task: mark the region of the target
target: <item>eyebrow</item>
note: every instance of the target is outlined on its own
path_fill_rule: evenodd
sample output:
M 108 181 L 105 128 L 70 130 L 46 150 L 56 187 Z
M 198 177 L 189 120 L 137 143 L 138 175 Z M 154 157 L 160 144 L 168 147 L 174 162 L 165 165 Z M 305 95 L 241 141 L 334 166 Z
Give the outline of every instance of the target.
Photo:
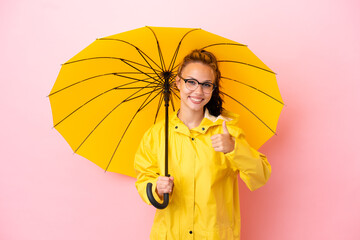
M 186 78 L 184 79 L 189 79 L 198 81 L 200 84 L 200 81 L 198 79 L 194 78 L 191 76 L 188 77 L 190 78 Z M 206 80 L 202 83 L 208 82 L 213 83 L 211 80 Z

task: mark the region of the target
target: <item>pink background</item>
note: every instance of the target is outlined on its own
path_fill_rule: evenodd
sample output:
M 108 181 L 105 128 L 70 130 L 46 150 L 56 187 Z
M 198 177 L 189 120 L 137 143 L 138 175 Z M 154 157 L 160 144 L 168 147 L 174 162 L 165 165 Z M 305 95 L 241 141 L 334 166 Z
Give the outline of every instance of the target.
M 155 209 L 143 203 L 138 195 L 134 185 L 135 179 L 112 173 L 107 173 L 87 160 L 73 153 L 65 141 L 52 126 L 51 108 L 47 96 L 63 63 L 97 38 L 144 26 L 198 27 L 248 45 L 271 69 L 278 73 L 278 83 L 286 106 L 282 112 L 278 127 L 278 136 L 274 137 L 260 149 L 268 157 L 274 171 L 267 185 L 253 193 L 247 190 L 243 183 L 240 187 L 242 216 L 242 240 L 270 239 L 283 240 L 326 239 L 360 239 L 360 175 L 359 144 L 360 100 L 359 96 L 360 40 L 360 5 L 358 0 L 337 1 L 313 0 L 241 1 L 237 0 L 205 1 L 134 0 L 130 1 L 112 0 L 93 1 L 87 0 L 74 1 L 24 0 L 8 1 L 2 0 L 0 4 L 0 109 L 1 113 L 0 122 L 0 239 L 8 240 L 105 239 L 148 239 Z

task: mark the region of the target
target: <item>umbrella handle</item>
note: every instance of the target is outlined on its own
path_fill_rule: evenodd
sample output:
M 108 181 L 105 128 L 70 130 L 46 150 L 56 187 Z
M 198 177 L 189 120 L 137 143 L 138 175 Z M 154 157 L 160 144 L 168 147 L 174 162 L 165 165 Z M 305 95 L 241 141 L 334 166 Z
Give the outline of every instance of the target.
M 163 209 L 166 208 L 169 202 L 169 194 L 167 193 L 164 194 L 164 200 L 161 204 L 157 202 L 152 193 L 152 183 L 148 182 L 150 183 L 147 183 L 147 187 L 146 190 L 148 198 L 151 204 L 155 207 L 159 209 Z

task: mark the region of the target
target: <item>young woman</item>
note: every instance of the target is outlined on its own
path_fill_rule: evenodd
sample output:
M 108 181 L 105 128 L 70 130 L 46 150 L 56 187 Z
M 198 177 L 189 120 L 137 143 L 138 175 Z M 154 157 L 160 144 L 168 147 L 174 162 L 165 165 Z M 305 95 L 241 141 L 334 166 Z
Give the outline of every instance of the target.
M 240 214 L 238 184 L 238 173 L 250 190 L 254 190 L 265 184 L 270 176 L 271 167 L 265 156 L 250 147 L 246 141 L 243 132 L 237 125 L 238 119 L 237 115 L 222 109 L 222 100 L 219 93 L 220 83 L 220 73 L 215 56 L 211 53 L 204 50 L 195 50 L 188 54 L 184 59 L 178 70 L 176 85 L 180 93 L 181 102 L 179 111 L 174 113 L 169 119 L 169 169 L 170 177 L 164 177 L 164 136 L 165 126 L 164 121 L 157 123 L 146 132 L 139 147 L 135 159 L 135 169 L 137 173 L 136 187 L 143 200 L 148 204 L 150 203 L 146 194 L 146 186 L 149 181 L 153 184 L 153 193 L 158 202 L 162 202 L 163 193 L 170 193 L 170 203 L 165 209 L 156 211 L 154 222 L 149 239 L 159 240 L 166 239 L 204 239 L 211 240 L 224 239 L 228 240 L 240 238 Z

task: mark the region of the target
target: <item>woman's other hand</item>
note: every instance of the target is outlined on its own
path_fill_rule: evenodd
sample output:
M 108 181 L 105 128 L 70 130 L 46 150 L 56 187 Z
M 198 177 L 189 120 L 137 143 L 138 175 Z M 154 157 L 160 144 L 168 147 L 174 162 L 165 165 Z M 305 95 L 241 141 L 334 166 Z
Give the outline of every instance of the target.
M 228 153 L 234 150 L 235 145 L 235 141 L 229 132 L 226 125 L 226 121 L 223 121 L 222 128 L 223 126 L 223 133 L 214 135 L 211 137 L 212 143 L 212 147 L 213 147 L 215 151 L 219 152 Z
M 157 180 L 156 192 L 160 198 L 163 198 L 163 194 L 166 193 L 171 193 L 173 189 L 174 185 L 174 177 L 172 176 L 169 177 L 159 176 Z

